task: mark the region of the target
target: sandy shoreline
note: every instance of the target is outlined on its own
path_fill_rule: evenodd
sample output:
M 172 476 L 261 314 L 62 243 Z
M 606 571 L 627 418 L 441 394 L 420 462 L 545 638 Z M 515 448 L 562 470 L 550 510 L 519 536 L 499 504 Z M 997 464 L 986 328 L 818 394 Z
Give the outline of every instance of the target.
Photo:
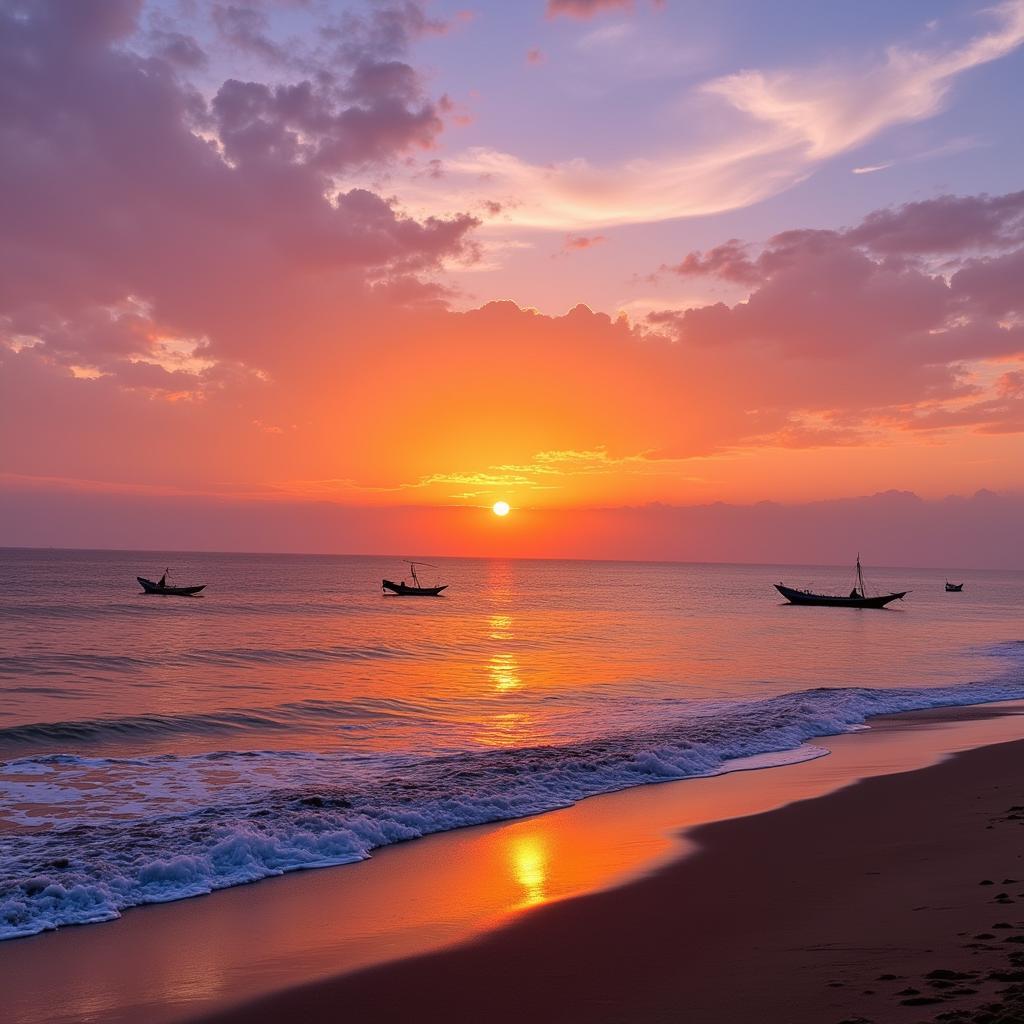
M 382 851 L 363 865 L 294 875 L 197 899 L 132 911 L 113 924 L 70 929 L 0 946 L 0 981 L 10 1022 L 70 1021 L 337 1020 L 341 1009 L 375 1020 L 438 1019 L 508 1019 L 529 1014 L 542 1020 L 757 1020 L 930 1020 L 923 1003 L 915 1016 L 875 978 L 882 974 L 913 975 L 986 956 L 995 964 L 1002 953 L 959 948 L 992 925 L 987 898 L 1010 887 L 978 887 L 978 880 L 1024 877 L 1015 822 L 985 826 L 1024 798 L 1024 741 L 1024 716 L 979 706 L 875 719 L 871 731 L 821 740 L 832 755 L 803 764 L 625 791 L 534 818 L 444 834 Z M 984 748 L 920 772 L 950 752 Z M 972 997 L 962 995 L 941 1011 L 968 1006 Z M 1012 904 L 994 907 L 1013 925 Z M 992 986 L 975 988 L 988 1001 Z
M 1024 741 L 972 750 L 931 768 L 864 781 L 831 795 L 752 817 L 705 826 L 692 835 L 699 848 L 693 855 L 631 885 L 551 906 L 466 946 L 365 971 L 267 999 L 208 1020 L 218 1022 L 361 1019 L 380 1021 L 426 1020 L 776 1022 L 919 1021 L 962 1010 L 954 1019 L 1022 1020 L 1024 1004 L 1015 981 L 1024 980 Z

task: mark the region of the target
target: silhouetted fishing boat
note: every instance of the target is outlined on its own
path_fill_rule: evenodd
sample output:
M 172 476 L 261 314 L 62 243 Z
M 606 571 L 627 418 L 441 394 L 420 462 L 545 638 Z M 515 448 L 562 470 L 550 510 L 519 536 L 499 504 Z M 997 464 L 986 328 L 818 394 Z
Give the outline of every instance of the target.
M 828 595 L 788 587 L 781 583 L 774 585 L 778 592 L 792 604 L 858 608 L 883 608 L 892 601 L 903 598 L 910 591 L 871 596 L 867 596 L 859 554 L 856 563 L 856 575 L 854 587 L 848 596 Z
M 382 590 L 389 591 L 396 596 L 437 596 L 449 586 L 445 583 L 432 586 L 424 586 L 419 579 L 416 570 L 417 566 L 436 568 L 432 564 L 408 561 L 413 582 L 409 585 L 404 579 L 399 583 L 386 579 L 382 579 Z
M 945 590 L 948 592 L 962 592 L 964 584 L 962 583 L 957 584 L 951 583 L 947 580 L 945 583 Z
M 206 585 L 182 586 L 175 586 L 168 584 L 167 579 L 170 570 L 166 569 L 160 580 L 155 582 L 142 577 L 136 578 L 146 594 L 158 594 L 166 596 L 193 596 L 204 590 Z

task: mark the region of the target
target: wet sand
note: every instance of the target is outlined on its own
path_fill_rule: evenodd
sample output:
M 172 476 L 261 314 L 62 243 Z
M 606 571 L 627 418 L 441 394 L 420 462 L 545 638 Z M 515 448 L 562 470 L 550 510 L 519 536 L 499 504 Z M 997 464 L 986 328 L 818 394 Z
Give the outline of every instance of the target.
M 876 720 L 869 732 L 822 740 L 832 755 L 799 765 L 630 790 L 522 821 L 455 832 L 381 851 L 362 865 L 290 876 L 189 901 L 131 911 L 120 921 L 6 943 L 0 950 L 0 977 L 8 1021 L 250 1021 L 368 1019 L 598 1021 L 917 1021 L 993 1002 L 1007 985 L 987 974 L 1018 970 L 1009 955 L 1024 947 L 1003 939 L 1019 936 L 1013 901 L 1024 907 L 1024 880 L 1024 834 L 1012 806 L 1024 805 L 1024 747 L 1021 709 L 988 707 L 920 713 Z M 950 752 L 997 743 L 921 771 Z M 978 974 L 969 978 L 924 977 L 934 970 Z
M 912 773 L 871 779 L 828 796 L 752 817 L 703 827 L 690 836 L 699 848 L 690 857 L 634 885 L 557 904 L 468 946 L 371 970 L 268 999 L 213 1019 L 219 1022 L 373 1020 L 603 1021 L 792 1022 L 963 1020 L 1024 1021 L 1024 831 L 1024 743 L 1017 742 L 964 753 L 945 763 Z

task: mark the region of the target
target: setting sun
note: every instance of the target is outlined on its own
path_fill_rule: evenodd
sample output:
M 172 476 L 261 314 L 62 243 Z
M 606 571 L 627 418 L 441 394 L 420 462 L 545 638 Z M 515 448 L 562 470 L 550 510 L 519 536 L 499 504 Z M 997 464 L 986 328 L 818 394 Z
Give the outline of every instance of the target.
M 498 501 L 491 507 L 494 514 L 500 517 L 507 516 L 510 511 L 510 505 L 504 501 Z

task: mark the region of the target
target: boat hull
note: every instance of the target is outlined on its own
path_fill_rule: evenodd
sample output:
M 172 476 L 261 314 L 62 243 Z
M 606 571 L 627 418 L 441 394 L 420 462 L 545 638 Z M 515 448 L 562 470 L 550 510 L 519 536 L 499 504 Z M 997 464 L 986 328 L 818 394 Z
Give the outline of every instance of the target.
M 417 587 L 384 579 L 382 582 L 382 587 L 385 591 L 389 591 L 393 594 L 399 596 L 438 596 L 446 589 L 448 585 L 443 585 L 432 587 Z
M 792 604 L 856 608 L 883 608 L 891 602 L 904 597 L 909 592 L 902 592 L 870 597 L 846 597 L 826 595 L 819 595 L 787 587 L 781 584 L 775 584 L 776 590 Z
M 946 583 L 945 588 L 946 592 L 962 592 L 963 588 L 963 584 L 954 584 Z
M 193 596 L 204 590 L 206 585 L 189 586 L 185 587 L 161 586 L 159 584 L 141 577 L 136 578 L 146 594 L 155 594 L 165 596 Z

